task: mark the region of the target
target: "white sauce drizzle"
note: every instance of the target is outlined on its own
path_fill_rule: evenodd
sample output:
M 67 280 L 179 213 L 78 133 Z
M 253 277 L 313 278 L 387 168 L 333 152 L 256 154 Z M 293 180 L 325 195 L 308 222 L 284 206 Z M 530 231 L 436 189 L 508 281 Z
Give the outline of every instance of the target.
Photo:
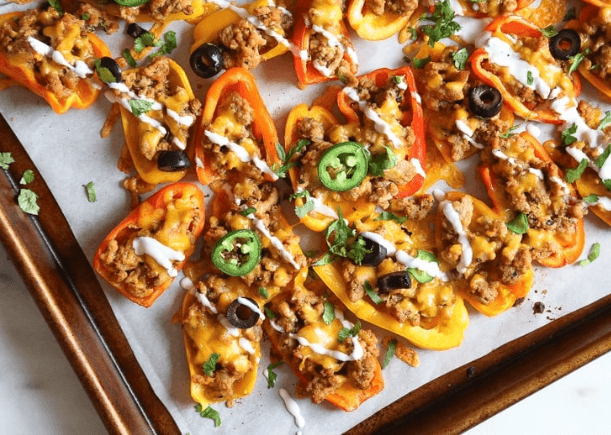
M 502 160 L 506 160 L 511 164 L 515 166 L 521 167 L 516 161 L 513 157 L 510 157 L 505 154 L 499 149 L 494 149 L 492 152 L 493 155 Z M 542 171 L 536 168 L 528 167 L 527 171 L 532 174 L 538 177 L 539 179 L 544 180 L 544 175 Z
M 424 178 L 426 178 L 426 174 L 423 168 L 419 159 L 415 158 L 410 158 L 409 161 L 415 167 L 416 173 L 420 175 Z
M 50 58 L 56 63 L 66 67 L 75 73 L 80 78 L 85 78 L 88 76 L 93 74 L 93 71 L 88 67 L 86 63 L 81 60 L 77 60 L 74 65 L 70 64 L 65 58 L 63 54 L 59 51 L 54 49 L 50 46 L 30 36 L 27 40 L 33 50 L 42 55 Z
M 255 350 L 251 342 L 247 339 L 243 337 L 241 337 L 238 341 L 239 346 L 251 355 L 255 353 Z
M 452 20 L 459 24 L 461 28 L 455 35 L 462 39 L 467 44 L 474 45 L 479 37 L 484 33 L 484 28 L 493 20 L 488 18 L 476 18 L 458 15 Z
M 169 276 L 173 277 L 177 276 L 178 271 L 173 268 L 172 261 L 183 261 L 185 257 L 184 253 L 175 250 L 162 244 L 162 243 L 151 237 L 145 236 L 133 238 L 132 247 L 137 255 L 141 255 L 145 254 L 151 257 L 161 266 L 167 270 Z
M 436 200 L 440 202 L 444 200 L 445 198 L 445 192 L 439 189 L 434 189 L 432 193 Z
M 454 208 L 450 201 L 443 201 L 440 205 L 445 216 L 452 226 L 458 236 L 458 240 L 462 247 L 462 253 L 456 270 L 463 275 L 467 268 L 472 263 L 473 252 L 466 233 L 460 220 L 459 213 Z
M 354 65 L 358 65 L 358 59 L 356 53 L 353 48 L 345 45 L 341 43 L 339 39 L 332 33 L 328 31 L 322 27 L 314 24 L 311 28 L 315 33 L 319 33 L 323 35 L 328 41 L 330 46 L 339 48 L 342 52 L 346 53 Z
M 402 90 L 407 90 L 408 88 L 407 84 L 405 80 L 405 76 L 397 76 L 395 77 L 398 83 L 397 82 L 397 87 Z
M 265 316 L 257 304 L 253 303 L 249 300 L 246 298 L 242 297 L 238 297 L 237 299 L 239 303 L 247 307 L 252 311 L 258 314 L 263 321 L 265 320 Z
M 342 90 L 349 98 L 357 103 L 360 109 L 364 114 L 368 118 L 374 123 L 374 128 L 377 132 L 385 135 L 391 142 L 395 148 L 399 148 L 404 144 L 401 140 L 392 130 L 389 124 L 380 117 L 378 113 L 368 106 L 367 102 L 360 99 L 356 89 L 348 86 L 347 86 Z
M 365 231 L 360 233 L 360 237 L 361 236 L 372 241 L 385 248 L 387 252 L 387 256 L 394 256 L 397 251 L 396 246 L 392 242 L 387 240 L 381 235 L 377 233 Z
M 601 180 L 607 180 L 611 179 L 611 157 L 607 158 L 605 162 L 601 168 L 598 168 L 594 162 L 582 151 L 574 147 L 567 147 L 566 152 L 578 162 L 580 162 L 585 158 L 588 162 L 589 167 L 593 169 L 598 175 Z
M 455 123 L 458 130 L 462 133 L 464 138 L 472 145 L 480 149 L 484 149 L 484 145 L 481 144 L 475 141 L 472 137 L 474 135 L 474 131 L 470 127 L 465 121 L 461 119 L 457 119 Z
M 193 116 L 189 115 L 181 116 L 176 112 L 168 108 L 167 107 L 166 112 L 174 121 L 175 121 L 179 124 L 184 126 L 189 127 L 194 123 L 195 119 Z
M 587 205 L 597 205 L 601 206 L 604 210 L 609 211 L 611 211 L 611 199 L 607 197 L 599 197 L 596 203 Z
M 216 308 L 209 300 L 206 296 L 205 294 L 201 293 L 194 288 L 190 290 L 193 296 L 195 296 L 198 301 L 203 307 L 208 309 L 211 313 L 215 314 L 219 314 Z
M 320 197 L 312 196 L 311 194 L 310 199 L 314 205 L 313 211 L 315 211 L 323 215 L 337 219 L 339 218 L 338 214 L 330 207 L 325 204 Z M 302 188 L 298 188 L 297 193 L 305 191 Z
M 529 123 L 526 127 L 526 131 L 534 137 L 539 139 L 541 132 L 540 128 L 533 124 L 534 123 Z
M 287 410 L 294 418 L 295 424 L 298 428 L 303 428 L 305 425 L 305 420 L 301 413 L 300 409 L 298 405 L 292 398 L 288 392 L 284 388 L 280 388 L 278 391 L 284 402 Z
M 240 335 L 240 330 L 237 328 L 233 327 L 229 322 L 225 315 L 221 314 L 218 314 L 217 318 L 223 327 L 224 326 L 230 336 L 237 337 Z
M 252 162 L 260 171 L 268 175 L 275 181 L 279 178 L 263 160 L 257 157 L 251 156 L 249 152 L 245 148 L 238 144 L 219 134 L 206 130 L 204 133 L 210 141 L 222 147 L 226 147 L 231 151 L 235 153 L 240 160 L 244 163 Z
M 604 140 L 602 131 L 590 128 L 582 117 L 578 114 L 576 101 L 566 96 L 552 102 L 551 109 L 558 113 L 560 118 L 565 122 L 564 128 L 568 125 L 574 124 L 577 128 L 575 135 L 578 141 L 583 141 L 591 148 L 599 148 L 599 153 L 605 150 L 598 145 Z

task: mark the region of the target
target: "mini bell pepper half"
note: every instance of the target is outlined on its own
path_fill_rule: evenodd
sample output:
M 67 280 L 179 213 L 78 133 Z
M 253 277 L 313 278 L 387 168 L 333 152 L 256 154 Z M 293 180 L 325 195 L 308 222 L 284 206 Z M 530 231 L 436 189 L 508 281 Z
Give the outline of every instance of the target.
M 486 12 L 482 12 L 481 7 L 477 7 L 482 3 L 469 0 L 457 0 L 457 2 L 462 7 L 462 11 L 461 15 L 480 18 L 497 16 L 499 15 L 517 12 L 527 7 L 535 1 L 533 0 L 517 0 L 515 3 L 515 9 L 510 11 L 501 9 L 501 7 L 504 2 L 496 0 L 489 0 L 485 2 L 488 9 Z M 430 6 L 431 10 L 433 10 L 435 6 Z
M 367 6 L 365 0 L 350 0 L 346 15 L 350 25 L 361 38 L 374 41 L 387 39 L 398 32 L 407 25 L 414 11 L 410 11 L 403 15 L 396 14 L 385 9 L 383 15 L 376 15 Z
M 222 74 L 213 84 L 208 91 L 201 120 L 198 125 L 195 140 L 196 170 L 199 181 L 203 184 L 208 184 L 221 179 L 212 166 L 213 155 L 203 149 L 202 144 L 208 128 L 214 123 L 218 121 L 219 125 L 224 131 L 218 134 L 230 133 L 236 129 L 240 131 L 244 128 L 252 129 L 252 135 L 256 141 L 265 163 L 270 169 L 281 163 L 278 154 L 276 147 L 278 140 L 277 130 L 260 94 L 253 76 L 248 70 L 238 67 L 234 67 Z M 227 113 L 220 115 L 220 109 L 224 100 L 235 92 L 246 101 L 253 111 L 253 123 L 248 126 L 241 125 L 235 114 Z M 264 178 L 269 181 L 273 181 L 278 177 L 267 172 L 263 172 Z
M 414 134 L 414 142 L 411 146 L 406 157 L 408 159 L 416 158 L 422 168 L 426 168 L 426 144 L 424 116 L 420 96 L 417 91 L 415 79 L 411 68 L 406 66 L 401 68 L 392 70 L 384 68 L 376 70 L 362 77 L 370 79 L 379 87 L 385 86 L 389 80 L 395 77 L 403 77 L 403 83 L 407 85 L 403 92 L 403 98 L 400 104 L 400 108 L 402 112 L 402 117 L 399 121 L 403 127 L 410 126 Z M 352 99 L 344 92 L 338 92 L 337 97 L 337 103 L 340 111 L 347 119 L 349 123 L 361 123 L 361 118 L 354 109 Z M 411 181 L 399 187 L 399 197 L 405 197 L 413 194 L 421 188 L 424 182 L 424 177 L 417 173 Z
M 478 232 L 476 226 L 484 222 L 502 221 L 502 217 L 478 199 L 460 192 L 448 192 L 445 197 L 446 201 L 460 201 L 467 196 L 473 204 L 473 215 L 467 233 L 471 236 L 468 242 L 472 244 L 473 256 L 475 258 L 481 255 L 489 259 L 482 262 L 473 261 L 466 269 L 463 275 L 453 281 L 460 295 L 482 314 L 490 317 L 498 315 L 510 309 L 515 303 L 518 298 L 525 297 L 529 292 L 533 283 L 533 270 L 529 262 L 528 267 L 514 284 L 506 284 L 497 276 L 499 272 L 498 261 L 502 254 L 516 252 L 520 249 L 526 249 L 521 244 L 521 236 L 508 232 L 506 237 L 502 237 L 502 251 L 496 252 L 489 252 L 496 245 L 487 241 L 485 235 L 485 230 Z M 485 304 L 470 291 L 471 281 L 478 276 L 486 280 L 493 280 L 498 282 L 494 299 Z M 449 248 L 452 252 L 457 243 L 450 247 L 446 246 L 444 239 L 445 231 L 443 221 L 446 217 L 442 205 L 438 209 L 435 221 L 435 238 L 438 251 L 442 252 Z M 460 255 L 465 252 L 461 248 Z
M 555 252 L 551 255 L 536 260 L 545 267 L 559 268 L 572 263 L 577 260 L 583 249 L 585 241 L 585 235 L 583 219 L 576 221 L 574 233 L 570 234 L 563 230 L 549 231 L 529 228 L 523 243 L 537 249 L 545 240 L 549 240 L 562 248 L 560 252 Z M 490 198 L 494 206 L 494 210 L 507 220 L 511 220 L 515 214 L 511 207 L 511 199 L 505 186 L 507 182 L 495 174 L 492 164 L 483 162 L 481 163 L 479 170 Z M 519 135 L 528 142 L 528 146 L 535 152 L 533 156 L 549 164 L 554 165 L 550 156 L 540 143 L 529 133 L 524 132 Z M 575 190 L 572 186 L 566 183 L 570 197 L 577 201 Z M 558 168 L 559 178 L 564 179 L 564 175 Z M 520 160 L 519 156 L 510 156 Z
M 177 182 L 185 176 L 189 169 L 166 171 L 159 169 L 158 160 L 161 152 L 156 151 L 152 158 L 145 157 L 141 147 L 142 144 L 152 142 L 155 146 L 164 136 L 145 121 L 136 116 L 122 104 L 120 108 L 123 129 L 127 147 L 138 175 L 147 183 L 154 185 L 171 182 Z M 169 66 L 169 73 L 165 79 L 170 90 L 167 97 L 163 102 L 167 109 L 173 109 L 175 113 L 179 113 L 186 109 L 195 98 L 189 81 L 183 69 L 173 60 L 167 59 Z M 174 134 L 174 138 L 178 139 L 178 133 L 181 129 L 175 118 L 162 111 L 151 110 L 146 115 L 163 124 L 165 129 Z M 195 140 L 187 134 L 182 139 L 186 141 L 183 145 L 188 156 L 193 154 L 191 143 Z M 139 74 L 139 69 L 125 70 L 124 74 L 134 73 Z M 193 130 L 192 126 L 189 130 Z
M 187 183 L 176 183 L 167 186 L 144 201 L 110 232 L 100 245 L 94 257 L 94 270 L 111 285 L 127 298 L 141 306 L 148 307 L 170 286 L 190 255 L 194 250 L 196 241 L 202 231 L 204 223 L 204 195 L 195 185 Z
M 472 70 L 481 81 L 499 90 L 503 98 L 503 102 L 516 114 L 521 117 L 546 123 L 557 124 L 562 124 L 563 122 L 555 111 L 542 105 L 538 108 L 535 102 L 521 101 L 508 81 L 517 81 L 514 77 L 509 76 L 507 72 L 503 70 L 496 74 L 487 69 L 490 62 L 490 54 L 483 48 L 477 48 L 471 55 L 469 59 Z M 500 38 L 509 44 L 512 39 L 524 37 L 536 38 L 543 37 L 540 28 L 518 16 L 499 16 L 484 28 L 486 32 L 490 32 L 492 37 Z M 542 75 L 551 74 L 549 79 L 554 83 L 550 84 L 551 89 L 559 88 L 570 98 L 576 98 L 581 93 L 581 82 L 578 75 L 574 74 L 570 77 L 558 68 L 553 70 L 545 69 L 551 65 L 555 65 L 555 60 L 548 51 L 538 50 L 536 54 L 537 64 L 533 64 L 533 68 L 537 68 Z M 534 53 L 530 53 L 531 58 L 535 59 Z
M 160 22 L 169 23 L 175 21 L 189 20 L 188 21 L 196 20 L 200 17 L 211 13 L 218 8 L 214 3 L 201 0 L 191 0 L 189 3 L 192 8 L 192 13 L 176 12 L 168 14 L 163 17 L 154 17 L 148 9 L 147 4 L 150 0 L 146 1 L 140 0 L 123 0 L 119 3 L 112 0 L 101 2 L 97 0 L 69 0 L 69 3 L 88 3 L 114 17 L 123 18 L 130 22 Z M 127 9 L 127 14 L 121 11 Z M 160 9 L 159 14 L 165 14 Z M 139 8 L 138 12 L 133 10 Z
M 43 82 L 39 71 L 34 70 L 32 60 L 27 53 L 11 54 L 0 48 L 0 72 L 6 75 L 11 79 L 46 100 L 53 110 L 60 115 L 72 108 L 83 109 L 89 107 L 97 98 L 100 92 L 100 87 L 96 77 L 83 78 L 79 79 L 77 87 L 67 96 L 56 94 Z M 99 58 L 111 55 L 108 47 L 96 36 L 92 33 L 88 33 L 83 41 L 78 43 L 89 45 L 91 49 L 91 57 Z M 65 55 L 68 60 L 73 58 L 72 49 L 75 42 L 73 32 L 65 37 L 57 51 Z M 26 12 L 14 12 L 0 16 L 0 27 L 8 24 L 12 21 L 16 21 Z M 58 69 L 63 67 L 49 58 L 47 70 Z M 76 59 L 85 62 L 88 59 Z M 79 51 L 87 51 L 79 47 Z M 64 29 L 65 33 L 71 29 Z

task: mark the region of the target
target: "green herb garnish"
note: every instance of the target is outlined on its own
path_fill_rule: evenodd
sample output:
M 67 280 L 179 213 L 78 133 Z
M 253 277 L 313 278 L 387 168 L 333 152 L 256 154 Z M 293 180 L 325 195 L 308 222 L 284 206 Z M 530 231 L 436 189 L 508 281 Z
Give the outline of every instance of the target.
M 395 354 L 396 347 L 397 345 L 397 339 L 393 339 L 388 342 L 388 344 L 387 351 L 384 360 L 382 364 L 382 369 L 386 368 Z
M 569 145 L 577 141 L 577 138 L 574 136 L 577 131 L 577 127 L 575 123 L 574 123 L 567 129 L 565 129 L 562 133 L 562 140 L 564 144 L 565 145 Z
M 452 58 L 454 62 L 454 66 L 459 70 L 463 70 L 465 69 L 467 60 L 469 55 L 468 52 L 466 48 L 462 48 L 456 52 L 451 54 Z
M 599 130 L 603 130 L 608 126 L 611 124 L 611 111 L 606 111 L 605 114 L 604 118 L 600 121 L 600 123 L 598 127 Z
M 558 33 L 555 26 L 554 25 L 550 25 L 545 28 L 541 29 L 542 34 L 547 37 L 550 38 L 556 36 Z
M 356 321 L 358 322 L 351 328 L 347 328 L 345 327 L 340 330 L 338 334 L 338 342 L 342 343 L 346 338 L 351 337 L 356 337 L 358 334 L 362 327 L 360 321 Z
M 114 83 L 117 81 L 115 76 L 114 75 L 108 68 L 104 67 L 101 66 L 101 60 L 99 59 L 95 59 L 94 63 L 99 79 L 104 83 Z
M 304 190 L 295 193 L 291 195 L 289 199 L 293 199 L 302 197 L 305 200 L 301 206 L 295 206 L 295 214 L 300 218 L 304 217 L 311 211 L 315 208 L 315 204 L 308 190 Z
M 599 199 L 598 195 L 592 194 L 589 195 L 583 198 L 583 201 L 589 204 L 593 204 L 597 203 Z
M 531 71 L 527 71 L 527 85 L 529 86 L 533 85 L 534 81 L 533 75 Z
M 269 319 L 272 320 L 276 318 L 276 317 L 275 313 L 268 308 L 269 307 L 264 307 L 265 316 Z
M 134 39 L 134 51 L 137 53 L 143 52 L 146 47 L 160 46 L 164 43 L 160 41 L 155 42 L 155 37 L 151 32 L 147 32 Z
M 383 302 L 382 298 L 375 292 L 369 281 L 365 281 L 364 285 L 364 289 L 367 294 L 376 305 L 378 305 Z
M 322 314 L 322 320 L 323 320 L 325 324 L 330 325 L 333 321 L 335 318 L 335 309 L 332 303 L 328 302 L 324 302 L 324 310 Z
M 221 355 L 217 353 L 213 353 L 209 358 L 208 361 L 205 362 L 202 367 L 204 372 L 206 376 L 211 377 L 216 369 L 216 365 L 220 356 Z
M 368 173 L 376 177 L 382 177 L 384 174 L 384 170 L 393 168 L 397 163 L 397 158 L 393 151 L 392 151 L 390 147 L 386 146 L 385 145 L 386 153 L 380 154 L 373 156 L 369 159 L 369 166 Z
M 144 100 L 129 100 L 128 103 L 130 107 L 133 114 L 138 117 L 148 112 L 152 109 L 153 102 Z
M 85 186 L 89 202 L 95 202 L 97 201 L 97 197 L 95 189 L 94 182 L 90 182 L 86 185 Z
M 266 299 L 270 298 L 269 297 L 269 294 L 267 290 L 263 287 L 259 287 L 259 289 L 258 290 L 260 295 Z
M 589 161 L 585 158 L 581 160 L 579 164 L 576 168 L 567 170 L 566 172 L 566 176 L 565 177 L 567 182 L 572 183 L 573 183 L 580 178 L 585 170 L 588 166 Z
M 600 253 L 600 244 L 597 242 L 592 245 L 591 251 L 586 259 L 579 262 L 579 266 L 585 266 L 591 263 L 597 259 L 599 257 Z
M 38 195 L 31 190 L 22 188 L 18 196 L 18 205 L 24 212 L 29 214 L 38 215 L 40 208 L 37 203 Z
M 61 4 L 59 0 L 48 0 L 49 5 L 53 7 L 59 14 L 61 17 L 63 14 L 63 9 Z
M 131 54 L 129 49 L 125 48 L 123 52 L 123 56 L 128 64 L 133 68 L 135 68 L 137 67 L 137 63 L 136 61 Z
M 525 234 L 529 228 L 527 215 L 521 212 L 516 216 L 516 217 L 506 224 L 506 227 L 511 231 L 517 234 Z
M 247 217 L 247 216 L 256 212 L 256 208 L 252 207 L 250 207 L 246 209 L 241 211 L 240 212 L 241 215 Z
M 572 19 L 576 18 L 576 14 L 575 7 L 573 7 L 568 10 L 563 19 L 563 21 L 568 21 Z
M 423 68 L 423 67 L 431 61 L 431 57 L 429 56 L 427 57 L 422 59 L 416 58 L 413 59 L 413 64 L 414 68 L 419 69 Z
M 586 54 L 589 54 L 590 50 L 589 48 L 582 53 L 578 53 L 575 55 L 568 58 L 571 59 L 571 64 L 569 70 L 569 74 L 577 70 L 577 69 L 584 59 Z
M 598 168 L 602 168 L 602 167 L 611 153 L 611 145 L 608 145 L 606 149 L 598 156 L 594 162 L 594 163 Z
M 384 211 L 379 214 L 374 220 L 377 221 L 381 220 L 394 221 L 400 224 L 401 224 L 407 221 L 409 219 L 406 217 L 402 217 L 395 214 L 391 212 Z
M 273 371 L 273 370 L 283 364 L 283 361 L 277 361 L 279 362 L 269 364 L 267 368 L 268 388 L 273 388 L 275 385 L 276 380 L 277 376 Z
M 212 419 L 214 422 L 214 426 L 217 427 L 221 426 L 221 422 L 220 415 L 217 411 L 210 406 L 208 406 L 204 409 L 202 411 L 202 407 L 201 404 L 197 404 L 199 405 L 196 405 L 196 412 L 198 412 L 199 413 L 201 417 L 206 418 Z
M 14 160 L 10 152 L 1 152 L 0 155 L 0 168 L 7 170 L 10 164 L 14 162 Z
M 19 182 L 20 184 L 25 185 L 30 183 L 34 181 L 34 172 L 31 170 L 29 169 L 25 171 L 24 172 Z
M 428 44 L 430 47 L 434 47 L 435 43 L 440 40 L 451 36 L 461 29 L 461 26 L 457 23 L 453 21 L 455 14 L 450 2 L 450 0 L 445 0 L 436 4 L 433 14 L 426 18 L 436 23 L 432 26 L 423 26 L 421 31 L 429 37 Z
M 149 55 L 149 59 L 157 56 L 169 54 L 177 47 L 177 43 L 176 32 L 172 31 L 169 31 L 164 34 L 163 39 L 164 37 L 164 42 L 160 46 L 157 42 L 155 46 L 159 46 L 160 48 L 159 50 Z
M 288 152 L 285 152 L 284 148 L 278 143 L 276 144 L 276 148 L 278 155 L 283 162 L 283 164 L 277 167 L 273 166 L 272 169 L 276 174 L 279 178 L 285 178 L 287 173 L 290 168 L 296 164 L 296 162 L 291 162 L 294 155 L 300 152 L 303 148 L 311 143 L 311 141 L 306 139 L 302 139 L 293 147 L 289 148 Z

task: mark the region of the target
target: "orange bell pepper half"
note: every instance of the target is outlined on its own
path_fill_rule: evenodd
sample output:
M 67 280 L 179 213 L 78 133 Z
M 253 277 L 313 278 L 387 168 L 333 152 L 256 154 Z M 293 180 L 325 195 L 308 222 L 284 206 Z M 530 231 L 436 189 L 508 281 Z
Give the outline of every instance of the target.
M 86 79 L 79 79 L 77 88 L 67 96 L 58 95 L 51 90 L 45 83 L 41 82 L 40 73 L 34 70 L 31 60 L 22 54 L 10 55 L 0 48 L 0 71 L 19 84 L 46 100 L 53 110 L 60 115 L 72 108 L 83 109 L 89 107 L 98 97 L 101 87 L 97 77 Z M 93 57 L 99 58 L 112 55 L 105 43 L 92 33 L 86 35 L 86 43 L 90 45 Z M 0 26 L 4 26 L 12 20 L 16 20 L 27 12 L 14 12 L 0 16 Z M 55 64 L 53 60 L 49 60 L 50 64 Z
M 199 181 L 204 185 L 220 179 L 211 166 L 212 154 L 203 150 L 202 143 L 207 128 L 212 124 L 219 115 L 219 110 L 224 100 L 234 92 L 247 101 L 254 113 L 254 119 L 251 126 L 254 137 L 259 143 L 261 154 L 269 167 L 280 164 L 280 160 L 276 147 L 278 140 L 277 130 L 260 94 L 253 75 L 244 68 L 237 67 L 230 69 L 221 75 L 213 84 L 208 91 L 201 120 L 197 128 L 195 139 L 196 170 Z M 237 121 L 228 118 L 228 123 L 237 126 Z M 275 181 L 269 174 L 265 174 L 265 178 L 269 181 Z
M 196 241 L 202 231 L 204 223 L 204 195 L 195 185 L 188 183 L 175 183 L 165 187 L 143 202 L 112 230 L 100 245 L 94 257 L 94 270 L 112 286 L 130 300 L 144 307 L 150 307 L 154 302 L 173 282 L 177 272 L 182 269 L 187 259 L 194 251 Z M 144 249 L 145 253 L 139 254 L 134 246 L 134 239 L 145 234 L 155 249 L 151 250 Z M 148 252 L 159 254 L 171 264 L 160 265 Z M 180 260 L 178 255 L 174 257 L 163 253 L 167 249 L 181 254 L 184 258 Z
M 544 258 L 538 258 L 538 262 L 546 267 L 559 268 L 572 263 L 577 260 L 583 249 L 585 241 L 583 218 L 576 223 L 574 234 L 569 234 L 560 230 L 552 232 L 544 230 L 537 230 L 529 228 L 523 243 L 536 249 L 537 247 L 534 243 L 540 239 L 542 234 L 546 235 L 545 238 L 550 237 L 554 242 L 562 247 L 561 252 L 556 252 L 552 255 Z M 495 211 L 509 220 L 515 216 L 511 206 L 511 199 L 505 187 L 506 181 L 495 175 L 492 165 L 482 162 L 479 169 L 489 196 L 494 206 Z M 534 151 L 535 157 L 549 164 L 554 164 L 551 157 L 539 142 L 529 133 L 524 132 L 520 135 Z M 570 195 L 577 201 L 575 190 L 572 186 L 566 183 Z M 564 174 L 558 169 L 560 178 L 564 179 Z
M 346 15 L 350 25 L 361 38 L 374 41 L 386 39 L 399 32 L 409 21 L 414 11 L 410 11 L 405 15 L 399 15 L 385 10 L 382 15 L 377 15 L 370 11 L 364 0 L 350 0 Z
M 424 116 L 421 104 L 421 99 L 417 92 L 416 82 L 412 71 L 410 67 L 406 66 L 398 69 L 392 70 L 384 68 L 376 70 L 362 77 L 370 78 L 378 87 L 384 87 L 391 77 L 403 77 L 408 88 L 404 90 L 404 96 L 409 96 L 409 98 L 404 98 L 401 107 L 403 113 L 403 117 L 400 121 L 401 125 L 411 127 L 413 131 L 415 140 L 409 151 L 408 158 L 415 158 L 419 161 L 422 168 L 426 168 L 426 142 Z M 351 99 L 347 96 L 345 92 L 339 92 L 337 96 L 337 101 L 340 112 L 347 118 L 349 123 L 360 123 L 360 117 L 353 108 Z M 424 177 L 417 173 L 412 180 L 399 188 L 399 197 L 403 198 L 416 192 L 421 188 L 424 182 Z
M 210 13 L 219 8 L 214 3 L 201 0 L 191 0 L 189 3 L 193 9 L 192 14 L 187 14 L 183 12 L 177 12 L 168 14 L 161 20 L 156 19 L 150 13 L 146 12 L 147 8 L 146 3 L 142 5 L 133 8 L 121 6 L 113 1 L 103 2 L 96 0 L 69 0 L 70 4 L 78 2 L 88 3 L 114 17 L 124 18 L 125 14 L 122 13 L 121 9 L 141 9 L 133 16 L 128 12 L 128 17 L 126 18 L 128 22 L 151 22 L 160 21 L 164 23 L 169 23 L 173 21 L 177 21 L 186 20 L 190 22 Z M 159 13 L 164 13 L 160 11 Z
M 479 47 L 471 55 L 469 59 L 472 70 L 481 81 L 499 90 L 503 98 L 503 102 L 516 114 L 524 118 L 554 124 L 562 124 L 563 122 L 555 111 L 548 108 L 538 107 L 530 102 L 522 102 L 500 75 L 497 75 L 486 69 L 486 65 L 490 62 L 489 55 L 485 49 Z M 513 38 L 528 37 L 538 38 L 543 36 L 540 30 L 537 26 L 518 16 L 500 16 L 493 20 L 485 29 L 494 36 L 512 35 Z M 558 84 L 569 97 L 574 98 L 581 93 L 581 82 L 578 75 L 574 74 L 570 78 L 563 73 L 558 72 L 556 77 Z M 551 54 L 545 57 L 543 52 L 539 51 L 540 57 L 551 65 L 556 63 Z
M 471 293 L 469 280 L 482 269 L 486 269 L 488 278 L 497 271 L 497 265 L 494 260 L 501 255 L 501 251 L 493 255 L 491 260 L 481 263 L 468 265 L 467 270 L 470 276 L 457 278 L 454 282 L 460 295 L 466 300 L 477 310 L 483 314 L 491 317 L 502 313 L 511 308 L 518 298 L 525 297 L 531 289 L 533 281 L 533 271 L 530 265 L 518 281 L 512 284 L 506 284 L 500 281 L 497 287 L 497 293 L 493 301 L 487 304 L 482 302 Z M 502 216 L 478 199 L 460 192 L 448 192 L 444 198 L 449 201 L 460 201 L 466 196 L 470 198 L 473 204 L 473 217 L 470 222 L 477 224 L 480 217 L 490 220 L 503 220 Z M 443 235 L 444 230 L 442 222 L 445 217 L 441 207 L 438 207 L 435 224 L 435 238 L 438 251 L 441 252 L 445 249 Z M 503 241 L 503 249 L 516 250 L 520 245 L 521 236 L 511 233 Z M 486 243 L 482 242 L 476 245 L 486 248 Z M 473 227 L 473 235 L 477 237 L 477 233 Z M 474 270 L 468 270 L 474 267 Z

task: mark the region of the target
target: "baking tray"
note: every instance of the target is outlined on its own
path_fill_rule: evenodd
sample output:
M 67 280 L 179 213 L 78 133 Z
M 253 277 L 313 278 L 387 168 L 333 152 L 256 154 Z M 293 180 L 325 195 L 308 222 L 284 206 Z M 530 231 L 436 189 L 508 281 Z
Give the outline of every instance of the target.
M 88 261 L 44 180 L 36 170 L 32 161 L 4 118 L 0 115 L 0 152 L 11 152 L 15 160 L 0 178 L 0 238 L 88 394 L 108 431 L 117 434 L 180 434 L 178 427 L 165 407 L 157 397 L 137 361 L 102 289 Z M 585 307 L 557 319 L 516 340 L 511 341 L 482 357 L 447 373 L 411 392 L 350 429 L 347 434 L 407 433 L 403 422 L 409 422 L 409 432 L 425 434 L 460 433 L 594 359 L 611 349 L 611 296 L 607 296 Z M 27 169 L 34 169 L 37 176 L 31 187 L 39 194 L 39 203 L 46 212 L 38 216 L 25 215 L 16 203 L 19 176 Z

